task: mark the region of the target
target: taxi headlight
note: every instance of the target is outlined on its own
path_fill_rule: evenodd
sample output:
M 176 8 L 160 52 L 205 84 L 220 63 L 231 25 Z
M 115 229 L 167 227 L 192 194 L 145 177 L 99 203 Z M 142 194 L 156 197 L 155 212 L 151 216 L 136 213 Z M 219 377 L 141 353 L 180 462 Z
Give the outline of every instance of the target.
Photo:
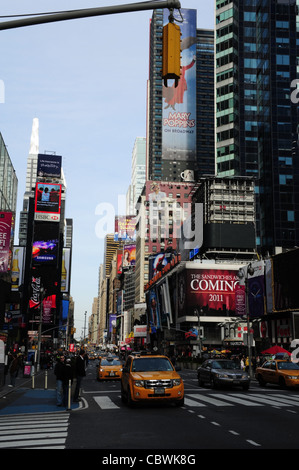
M 298 376 L 293 376 L 292 375 L 288 376 L 289 379 L 293 379 L 294 380 L 298 379 Z
M 177 379 L 173 379 L 173 386 L 179 386 L 181 383 L 181 379 L 179 378 Z
M 134 385 L 137 387 L 144 387 L 144 381 L 142 380 L 138 380 L 134 382 Z

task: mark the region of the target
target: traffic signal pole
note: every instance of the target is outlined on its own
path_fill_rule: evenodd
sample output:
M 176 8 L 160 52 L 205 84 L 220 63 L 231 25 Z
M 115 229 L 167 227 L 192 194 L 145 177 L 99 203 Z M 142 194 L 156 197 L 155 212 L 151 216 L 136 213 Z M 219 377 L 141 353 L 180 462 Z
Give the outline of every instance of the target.
M 161 8 L 176 9 L 180 9 L 181 7 L 179 0 L 164 0 L 159 1 L 153 1 L 131 4 L 118 5 L 106 7 L 93 8 L 87 9 L 73 10 L 61 12 L 49 13 L 41 15 L 37 15 L 10 21 L 0 22 L 0 30 L 5 30 L 29 26 L 74 19 L 84 18 L 114 14 L 157 9 Z

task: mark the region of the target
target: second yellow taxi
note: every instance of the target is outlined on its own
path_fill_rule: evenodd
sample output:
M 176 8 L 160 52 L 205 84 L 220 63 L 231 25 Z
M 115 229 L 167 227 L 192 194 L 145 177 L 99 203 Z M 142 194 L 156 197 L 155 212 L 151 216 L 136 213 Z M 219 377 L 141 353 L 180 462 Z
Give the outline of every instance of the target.
M 98 367 L 97 378 L 99 381 L 102 380 L 117 379 L 121 379 L 122 373 L 122 364 L 120 360 L 116 357 L 106 357 L 101 359 Z
M 286 360 L 270 360 L 263 363 L 262 366 L 257 368 L 255 374 L 256 378 L 261 386 L 268 384 L 277 384 L 284 388 L 285 387 L 299 387 L 299 365 L 290 361 Z

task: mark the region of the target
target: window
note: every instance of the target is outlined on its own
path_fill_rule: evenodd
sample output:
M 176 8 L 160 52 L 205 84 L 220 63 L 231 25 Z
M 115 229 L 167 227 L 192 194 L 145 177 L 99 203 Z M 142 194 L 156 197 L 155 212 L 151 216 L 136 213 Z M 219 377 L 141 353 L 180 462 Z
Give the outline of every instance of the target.
M 287 219 L 289 222 L 293 222 L 295 221 L 294 212 L 295 211 L 287 211 Z
M 278 65 L 289 65 L 290 61 L 289 63 L 289 55 L 282 55 L 278 54 L 276 57 L 277 66 Z

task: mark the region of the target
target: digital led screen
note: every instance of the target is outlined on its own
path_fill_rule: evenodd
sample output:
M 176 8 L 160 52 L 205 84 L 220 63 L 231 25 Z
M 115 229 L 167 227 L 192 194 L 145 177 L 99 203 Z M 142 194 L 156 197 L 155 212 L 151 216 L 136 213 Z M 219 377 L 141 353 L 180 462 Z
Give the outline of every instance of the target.
M 35 207 L 35 212 L 49 213 L 53 213 L 60 214 L 61 200 L 61 184 L 45 183 L 38 182 L 36 184 Z
M 43 264 L 52 264 L 52 265 L 57 263 L 59 240 L 59 225 L 51 222 L 42 222 L 38 223 L 35 223 L 34 230 L 34 234 L 32 252 L 32 266 Z

